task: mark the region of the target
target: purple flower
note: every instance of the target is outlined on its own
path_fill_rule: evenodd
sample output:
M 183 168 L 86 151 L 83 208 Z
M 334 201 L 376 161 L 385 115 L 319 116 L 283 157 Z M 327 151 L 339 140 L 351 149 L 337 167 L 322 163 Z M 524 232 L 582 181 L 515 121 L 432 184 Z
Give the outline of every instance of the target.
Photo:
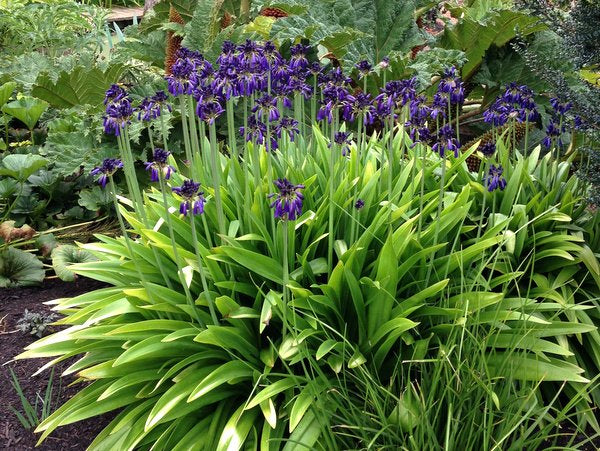
M 116 84 L 112 84 L 106 92 L 105 94 L 104 105 L 116 102 L 127 96 L 126 91 L 120 86 Z
M 265 144 L 267 131 L 266 124 L 257 119 L 253 116 L 249 116 L 247 127 L 242 126 L 239 130 L 241 135 L 243 136 L 247 142 L 252 141 L 252 142 L 260 145 Z M 270 151 L 274 151 L 279 147 L 276 139 L 277 135 L 277 125 L 274 129 L 273 136 L 270 137 L 270 146 L 265 150 Z
M 174 96 L 178 96 L 184 94 L 190 95 L 198 83 L 197 76 L 195 69 L 195 65 L 192 59 L 188 58 L 183 58 L 179 57 L 173 65 L 171 70 L 171 74 L 166 77 L 169 92 Z
M 157 91 L 155 95 L 149 98 L 144 98 L 137 109 L 138 111 L 138 120 L 149 121 L 156 119 L 161 115 L 163 108 L 165 108 L 169 111 L 172 111 L 171 106 L 167 102 L 167 96 L 164 91 Z
M 275 180 L 274 183 L 278 191 L 267 196 L 269 198 L 275 197 L 275 199 L 270 205 L 270 207 L 275 209 L 274 214 L 275 218 L 280 218 L 283 220 L 295 220 L 302 212 L 302 210 L 304 195 L 299 191 L 305 187 L 301 184 L 293 185 L 288 179 L 284 178 Z
M 562 129 L 555 119 L 551 119 L 546 128 L 546 136 L 543 138 L 542 143 L 545 147 L 549 149 L 552 145 L 553 140 L 557 139 L 557 144 L 560 148 L 562 145 L 561 134 L 565 131 L 565 127 L 563 125 Z
M 269 41 L 266 41 L 263 46 L 263 54 L 265 58 L 269 63 L 271 65 L 278 62 L 282 60 L 281 56 L 273 42 Z
M 368 76 L 372 69 L 372 66 L 368 61 L 364 60 L 356 64 L 356 67 L 358 70 L 360 78 L 364 78 L 364 77 Z
M 364 200 L 360 199 L 359 199 L 355 202 L 354 207 L 355 209 L 360 210 L 364 207 L 365 203 Z
M 449 125 L 445 125 L 438 130 L 437 138 L 437 142 L 431 148 L 438 153 L 443 158 L 445 155 L 446 151 L 453 151 L 455 158 L 458 158 L 459 152 L 460 144 L 456 138 L 455 139 L 453 128 Z
M 345 156 L 350 153 L 350 132 L 341 132 L 341 131 L 334 134 L 334 143 L 340 146 L 342 155 Z M 332 143 L 330 143 L 329 147 L 332 147 Z
M 432 119 L 436 119 L 439 117 L 445 118 L 448 110 L 448 101 L 449 97 L 443 93 L 439 93 L 434 94 L 433 100 L 432 104 L 430 108 L 430 116 Z
M 306 54 L 311 48 L 300 43 L 291 47 L 290 50 L 291 55 L 289 65 L 291 69 L 295 71 L 299 70 L 303 70 L 307 68 L 309 64 Z
M 388 56 L 387 56 L 383 58 L 382 59 L 379 63 L 379 65 L 383 70 L 387 70 L 389 68 L 390 64 L 390 60 Z
M 252 67 L 261 67 L 265 69 L 268 67 L 268 62 L 265 57 L 259 44 L 249 39 L 247 39 L 243 44 L 239 45 L 237 50 L 240 54 L 239 59 L 242 64 L 248 65 Z
M 277 137 L 281 138 L 284 133 L 288 134 L 290 141 L 294 141 L 296 135 L 300 132 L 298 128 L 298 123 L 299 122 L 290 117 L 282 116 L 278 124 L 274 127 L 274 131 Z
M 181 187 L 173 187 L 172 191 L 177 194 L 182 198 L 179 211 L 186 217 L 190 208 L 193 215 L 203 214 L 204 210 L 205 199 L 203 191 L 200 191 L 201 183 L 196 183 L 192 180 L 185 180 Z
M 220 66 L 227 65 L 231 65 L 237 63 L 236 52 L 236 46 L 233 42 L 229 41 L 224 41 L 222 47 L 222 51 L 216 61 Z
M 114 158 L 108 158 L 104 159 L 101 165 L 94 168 L 90 173 L 92 175 L 100 175 L 98 181 L 102 188 L 104 189 L 106 185 L 108 178 L 114 174 L 118 169 L 123 167 L 123 164 L 121 160 Z
M 565 115 L 572 107 L 572 103 L 570 102 L 562 102 L 557 98 L 551 98 L 550 102 L 556 114 L 561 115 Z
M 279 111 L 277 107 L 277 100 L 266 93 L 265 95 L 256 100 L 256 104 L 252 108 L 252 112 L 257 114 L 258 118 L 263 120 L 267 120 L 267 118 L 269 122 L 275 121 L 279 119 L 280 115 Z
M 317 113 L 317 120 L 322 120 L 327 119 L 330 124 L 333 120 L 333 111 L 343 104 L 345 101 L 350 99 L 350 95 L 344 87 L 331 83 L 329 83 L 322 89 L 323 99 L 321 107 Z
M 133 114 L 133 109 L 128 97 L 122 97 L 117 101 L 107 104 L 106 110 L 106 114 L 103 119 L 104 130 L 106 134 L 113 134 L 120 137 L 121 131 L 127 125 L 128 125 Z
M 355 96 L 349 96 L 343 103 L 343 111 L 342 113 L 344 120 L 352 123 L 357 115 L 362 115 L 364 125 L 373 124 L 376 114 L 376 109 L 373 104 L 373 100 L 369 94 L 361 92 Z
M 497 189 L 504 190 L 506 186 L 507 182 L 503 176 L 503 169 L 501 165 L 496 166 L 491 164 L 489 170 L 485 178 L 485 183 L 487 184 L 489 193 Z
M 448 94 L 452 104 L 463 104 L 465 94 L 464 89 L 464 85 L 455 67 L 446 69 L 438 86 L 438 92 Z
M 308 68 L 309 72 L 315 76 L 321 73 L 322 72 L 322 68 L 320 63 L 317 61 L 315 61 L 311 63 Z
M 159 181 L 159 175 L 161 172 L 164 176 L 164 179 L 167 180 L 170 178 L 172 173 L 176 171 L 174 167 L 168 164 L 168 159 L 170 152 L 160 148 L 156 148 L 153 152 L 153 161 L 147 162 L 145 164 L 146 170 L 151 172 L 151 181 L 155 182 Z
M 493 156 L 496 150 L 496 144 L 492 142 L 485 142 L 479 149 L 485 157 L 489 157 Z

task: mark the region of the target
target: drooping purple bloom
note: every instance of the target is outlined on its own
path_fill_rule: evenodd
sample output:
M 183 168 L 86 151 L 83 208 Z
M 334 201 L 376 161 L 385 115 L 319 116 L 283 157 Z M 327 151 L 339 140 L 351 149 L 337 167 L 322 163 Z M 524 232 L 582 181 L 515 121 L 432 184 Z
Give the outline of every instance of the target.
M 557 147 L 562 147 L 561 134 L 566 130 L 563 124 L 562 128 L 559 123 L 554 119 L 551 119 L 546 128 L 546 136 L 543 138 L 542 143 L 545 147 L 549 149 L 552 145 L 553 141 L 556 140 Z
M 309 64 L 308 60 L 306 57 L 306 55 L 311 48 L 300 43 L 293 46 L 289 49 L 291 54 L 289 65 L 291 69 L 295 71 L 299 70 L 303 70 L 307 68 Z
M 192 180 L 185 180 L 180 187 L 173 187 L 172 191 L 180 196 L 182 199 L 180 206 L 179 212 L 186 217 L 191 208 L 191 210 L 193 215 L 203 214 L 204 210 L 205 199 L 203 191 L 200 191 L 201 183 L 196 183 Z
M 271 122 L 279 119 L 280 115 L 277 105 L 277 100 L 271 96 L 266 94 L 256 100 L 256 104 L 252 108 L 252 112 L 257 114 L 259 119 Z
M 503 168 L 500 164 L 496 167 L 495 165 L 490 165 L 489 171 L 485 178 L 485 182 L 488 188 L 488 192 L 492 192 L 497 189 L 504 190 L 507 184 L 506 180 L 503 176 Z
M 298 121 L 292 118 L 287 116 L 282 116 L 278 124 L 274 126 L 274 131 L 277 137 L 280 138 L 286 133 L 287 133 L 291 142 L 293 142 L 296 135 L 300 133 L 298 126 Z
M 170 152 L 160 148 L 156 148 L 153 152 L 153 156 L 152 161 L 146 162 L 145 165 L 147 171 L 150 171 L 151 177 L 151 182 L 157 182 L 161 179 L 159 177 L 161 172 L 163 175 L 165 180 L 169 180 L 173 172 L 176 172 L 176 169 L 172 166 L 168 164 L 168 159 Z
M 223 41 L 222 48 L 222 52 L 218 57 L 216 61 L 220 66 L 226 65 L 227 66 L 235 64 L 237 62 L 236 53 L 237 48 L 235 44 L 231 41 Z
M 248 118 L 247 128 L 243 126 L 239 128 L 240 134 L 244 137 L 247 142 L 251 141 L 256 144 L 261 145 L 265 144 L 266 140 L 267 129 L 266 124 L 261 121 L 256 119 L 253 115 Z M 274 132 L 270 138 L 270 146 L 266 147 L 266 151 L 274 151 L 278 148 L 277 137 L 277 130 L 276 125 Z
M 363 60 L 356 64 L 356 67 L 358 70 L 360 78 L 364 78 L 364 77 L 368 76 L 372 69 L 372 65 L 366 60 Z
M 138 119 L 143 121 L 148 122 L 155 119 L 159 117 L 161 113 L 161 106 L 150 98 L 144 98 L 140 104 L 137 109 L 138 113 Z
M 283 220 L 295 220 L 302 212 L 302 210 L 304 195 L 299 191 L 305 187 L 303 184 L 293 185 L 288 179 L 284 178 L 275 180 L 274 183 L 278 191 L 267 196 L 269 198 L 275 197 L 275 199 L 270 205 L 270 207 L 275 209 L 274 214 L 275 218 L 279 218 Z
M 455 137 L 453 128 L 447 124 L 438 130 L 437 138 L 437 142 L 432 146 L 432 150 L 436 151 L 442 158 L 445 156 L 446 151 L 453 151 L 455 158 L 458 158 L 459 154 L 460 143 L 458 141 Z
M 376 114 L 376 110 L 371 97 L 368 93 L 361 92 L 354 96 L 349 95 L 343 103 L 343 109 L 342 114 L 345 121 L 353 122 L 357 115 L 362 115 L 364 125 L 373 124 Z
M 165 77 L 168 85 L 168 91 L 174 96 L 178 96 L 184 94 L 190 95 L 198 83 L 197 74 L 193 60 L 189 58 L 183 58 L 179 57 L 174 63 L 171 70 L 171 74 Z
M 465 93 L 464 88 L 464 84 L 455 67 L 446 69 L 438 86 L 438 92 L 448 94 L 451 104 L 463 104 Z
M 570 102 L 561 102 L 559 98 L 551 98 L 550 102 L 556 114 L 561 115 L 565 115 L 572 107 L 572 103 Z
M 112 158 L 107 158 L 103 160 L 101 165 L 94 168 L 90 173 L 92 175 L 100 175 L 98 181 L 101 187 L 104 189 L 106 185 L 108 178 L 114 174 L 118 169 L 123 167 L 123 163 L 120 159 Z
M 334 134 L 334 143 L 340 146 L 342 155 L 345 156 L 350 153 L 350 132 L 343 132 L 341 131 Z M 329 147 L 332 147 L 332 144 L 330 143 Z
M 355 203 L 354 206 L 354 208 L 360 211 L 365 205 L 365 204 L 364 200 L 359 198 Z
M 327 119 L 330 124 L 333 120 L 333 112 L 345 102 L 348 99 L 350 95 L 344 87 L 332 83 L 328 83 L 322 90 L 323 98 L 322 104 L 317 114 L 317 120 L 322 120 Z
M 121 99 L 107 104 L 106 110 L 106 114 L 103 119 L 103 126 L 106 134 L 113 134 L 116 136 L 120 136 L 122 129 L 131 122 L 130 121 L 133 114 L 133 108 L 128 97 L 122 97 Z
M 430 108 L 430 117 L 435 120 L 439 117 L 445 118 L 448 110 L 448 101 L 449 97 L 443 93 L 439 93 L 434 94 L 433 100 L 432 104 Z
M 263 45 L 263 54 L 265 58 L 270 65 L 276 64 L 280 62 L 282 58 L 276 47 L 272 41 L 266 41 Z
M 116 102 L 127 96 L 127 94 L 124 88 L 116 84 L 112 84 L 109 88 L 105 93 L 104 105 L 108 105 L 108 104 Z

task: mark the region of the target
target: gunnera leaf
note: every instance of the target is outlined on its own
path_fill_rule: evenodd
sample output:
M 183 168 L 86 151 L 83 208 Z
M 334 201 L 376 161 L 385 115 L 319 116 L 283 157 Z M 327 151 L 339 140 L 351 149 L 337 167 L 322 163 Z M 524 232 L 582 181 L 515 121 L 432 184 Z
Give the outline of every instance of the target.
M 0 287 L 4 288 L 32 286 L 40 284 L 45 277 L 45 273 L 42 262 L 32 254 L 19 249 L 10 247 L 0 252 Z
M 57 276 L 62 280 L 68 282 L 74 281 L 77 276 L 70 268 L 70 266 L 76 263 L 84 263 L 97 260 L 90 252 L 72 245 L 60 245 L 53 250 L 51 255 L 53 268 Z

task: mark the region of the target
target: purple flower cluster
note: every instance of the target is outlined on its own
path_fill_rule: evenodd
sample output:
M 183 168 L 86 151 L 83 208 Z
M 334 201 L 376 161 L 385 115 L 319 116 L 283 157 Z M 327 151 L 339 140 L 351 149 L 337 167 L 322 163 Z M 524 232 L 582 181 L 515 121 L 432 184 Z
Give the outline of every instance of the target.
M 502 126 L 507 123 L 510 119 L 514 119 L 519 122 L 534 122 L 538 120 L 540 116 L 534 99 L 535 93 L 525 85 L 518 85 L 514 82 L 507 85 L 503 94 L 497 98 L 487 111 L 483 112 L 484 121 L 494 126 Z
M 542 144 L 549 149 L 554 141 L 558 147 L 562 147 L 563 143 L 562 140 L 562 136 L 567 130 L 567 113 L 572 109 L 572 102 L 562 102 L 557 98 L 551 98 L 550 103 L 553 109 L 551 118 L 546 127 L 546 135 L 543 139 Z M 574 125 L 581 125 L 581 121 L 576 121 Z
M 165 109 L 171 112 L 173 107 L 167 102 L 168 98 L 164 91 L 157 91 L 155 95 L 151 97 L 144 98 L 138 107 L 138 120 L 149 122 L 150 121 L 158 118 Z
M 268 195 L 268 198 L 276 198 L 269 206 L 274 209 L 274 216 L 283 220 L 294 220 L 302 213 L 302 209 L 304 196 L 299 190 L 304 189 L 304 185 L 300 184 L 296 185 L 292 184 L 288 179 L 284 178 L 275 180 L 274 183 L 279 192 Z
M 100 175 L 98 182 L 104 190 L 109 177 L 113 175 L 117 170 L 123 167 L 123 163 L 120 159 L 112 158 L 107 158 L 103 160 L 101 165 L 94 168 L 90 173 L 90 174 L 95 176 Z
M 165 180 L 170 179 L 172 173 L 176 171 L 174 167 L 168 164 L 168 159 L 170 152 L 160 148 L 156 148 L 153 152 L 153 156 L 152 161 L 146 162 L 145 165 L 147 171 L 150 171 L 151 177 L 151 182 L 158 182 L 160 173 L 162 173 Z
M 503 167 L 500 165 L 496 166 L 491 164 L 488 173 L 485 177 L 485 182 L 488 187 L 488 191 L 492 192 L 497 189 L 504 190 L 507 184 L 506 180 L 503 176 Z
M 191 208 L 192 215 L 202 214 L 204 211 L 205 200 L 203 191 L 200 191 L 201 183 L 196 183 L 192 180 L 185 180 L 180 187 L 173 187 L 172 191 L 181 197 L 182 200 L 179 211 L 186 217 Z
M 443 94 L 449 99 L 451 104 L 458 105 L 463 104 L 465 95 L 464 84 L 456 68 L 455 67 L 451 67 L 445 70 L 438 86 L 438 93 Z
M 438 130 L 437 138 L 437 142 L 432 146 L 432 150 L 438 153 L 443 158 L 447 151 L 453 151 L 455 158 L 458 158 L 459 153 L 460 144 L 455 136 L 453 128 L 449 125 L 445 125 Z
M 105 115 L 103 118 L 103 124 L 105 133 L 120 136 L 122 129 L 129 124 L 134 111 L 129 98 L 124 88 L 118 85 L 112 85 L 106 92 L 104 103 L 106 106 Z
M 341 131 L 334 134 L 334 143 L 341 147 L 341 154 L 346 157 L 350 152 L 350 132 L 343 132 Z M 328 147 L 332 147 L 331 143 Z

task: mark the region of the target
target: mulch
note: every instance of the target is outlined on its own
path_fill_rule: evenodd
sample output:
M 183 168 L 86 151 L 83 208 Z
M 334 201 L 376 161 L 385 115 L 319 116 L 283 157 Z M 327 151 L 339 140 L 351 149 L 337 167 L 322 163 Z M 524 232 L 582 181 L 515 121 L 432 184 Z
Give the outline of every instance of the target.
M 0 405 L 0 449 L 17 451 L 24 450 L 62 451 L 85 450 L 95 437 L 110 421 L 115 415 L 107 415 L 64 426 L 53 432 L 39 447 L 35 448 L 38 437 L 31 431 L 24 428 L 12 410 L 10 406 L 23 413 L 20 399 L 11 384 L 10 368 L 14 371 L 27 398 L 33 406 L 38 392 L 43 399 L 50 375 L 50 370 L 45 371 L 38 376 L 31 376 L 50 359 L 36 359 L 13 361 L 13 357 L 22 352 L 23 348 L 38 338 L 17 330 L 15 325 L 26 309 L 32 312 L 49 313 L 51 309 L 42 302 L 58 298 L 75 296 L 101 287 L 105 284 L 87 279 L 81 279 L 72 283 L 66 283 L 55 279 L 45 281 L 40 287 L 0 289 L 0 391 L 2 398 Z M 71 376 L 60 378 L 60 374 L 73 363 L 72 359 L 55 365 L 52 411 L 58 407 L 80 390 L 81 386 L 66 387 L 75 379 Z

